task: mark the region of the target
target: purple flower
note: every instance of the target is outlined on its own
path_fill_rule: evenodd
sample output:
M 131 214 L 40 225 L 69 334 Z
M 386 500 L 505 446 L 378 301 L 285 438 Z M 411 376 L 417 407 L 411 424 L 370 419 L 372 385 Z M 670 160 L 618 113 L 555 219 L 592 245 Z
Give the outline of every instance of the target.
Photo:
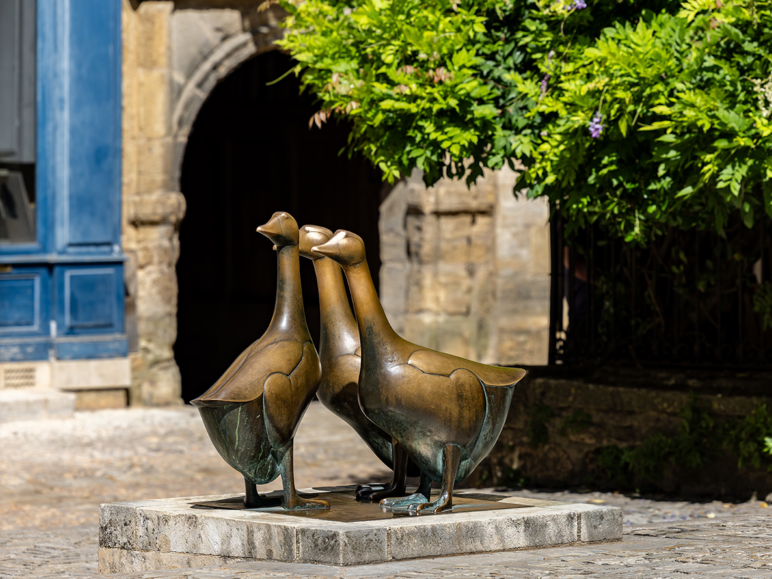
M 541 82 L 540 89 L 540 94 L 539 99 L 543 98 L 543 97 L 546 92 L 548 88 L 548 83 L 551 77 L 551 75 L 549 74 L 545 74 Z
M 586 8 L 587 6 L 586 2 L 583 0 L 574 0 L 571 4 L 564 7 L 564 10 L 580 10 Z
M 589 124 L 590 133 L 593 138 L 598 138 L 603 130 L 603 126 L 601 122 L 603 117 L 603 116 L 598 110 L 595 114 Z

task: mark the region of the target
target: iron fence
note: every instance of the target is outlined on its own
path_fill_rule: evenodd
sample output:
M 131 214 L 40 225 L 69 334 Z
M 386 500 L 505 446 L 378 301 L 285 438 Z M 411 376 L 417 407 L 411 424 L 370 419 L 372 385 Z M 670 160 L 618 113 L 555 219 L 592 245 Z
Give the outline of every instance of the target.
M 552 271 L 550 322 L 550 365 L 585 365 L 606 364 L 645 367 L 688 366 L 753 369 L 772 369 L 772 222 L 766 217 L 750 230 L 740 223 L 729 224 L 723 237 L 714 232 L 673 230 L 653 240 L 645 247 L 637 247 L 606 235 L 596 226 L 586 228 L 570 237 L 566 237 L 563 219 L 556 214 L 551 223 Z

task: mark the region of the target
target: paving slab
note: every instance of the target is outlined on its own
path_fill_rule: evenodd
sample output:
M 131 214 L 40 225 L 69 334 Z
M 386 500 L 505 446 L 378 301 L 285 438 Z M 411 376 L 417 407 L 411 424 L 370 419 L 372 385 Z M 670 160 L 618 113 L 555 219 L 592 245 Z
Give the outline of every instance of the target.
M 27 388 L 17 389 L 0 389 L 0 423 L 46 419 L 52 418 L 57 419 L 73 417 L 76 400 L 76 394 L 49 389 Z
M 517 498 L 460 491 L 455 494 L 453 511 L 434 515 L 408 516 L 385 511 L 377 504 L 357 503 L 352 486 L 326 489 L 307 489 L 303 492 L 330 501 L 331 508 L 288 512 L 280 507 L 245 509 L 241 506 L 243 495 L 220 495 L 105 504 L 100 507 L 99 566 L 101 574 L 214 565 L 233 562 L 258 560 L 347 566 L 426 558 L 622 540 L 622 511 L 614 507 Z

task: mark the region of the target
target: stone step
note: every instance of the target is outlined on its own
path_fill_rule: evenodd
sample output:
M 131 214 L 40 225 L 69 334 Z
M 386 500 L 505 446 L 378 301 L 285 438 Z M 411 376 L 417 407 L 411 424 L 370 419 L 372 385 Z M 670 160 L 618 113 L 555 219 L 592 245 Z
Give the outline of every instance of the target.
M 72 393 L 46 389 L 30 388 L 22 389 L 0 389 L 0 423 L 53 418 L 72 418 L 75 409 L 76 395 Z

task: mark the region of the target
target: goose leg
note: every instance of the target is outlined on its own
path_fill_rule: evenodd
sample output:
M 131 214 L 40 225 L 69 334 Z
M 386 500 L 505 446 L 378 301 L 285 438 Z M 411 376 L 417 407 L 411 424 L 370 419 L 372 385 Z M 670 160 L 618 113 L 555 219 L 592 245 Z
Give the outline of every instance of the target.
M 392 498 L 384 499 L 380 502 L 381 508 L 390 509 L 396 512 L 407 512 L 411 505 L 416 506 L 429 501 L 431 492 L 431 479 L 421 470 L 418 488 L 415 493 L 409 496 L 400 498 Z
M 293 452 L 293 444 L 291 441 L 280 460 L 280 471 L 282 480 L 284 499 L 284 509 L 300 509 L 329 508 L 329 504 L 325 501 L 319 500 L 304 499 L 297 494 L 294 481 Z
M 356 500 L 368 500 L 372 502 L 379 501 L 388 497 L 401 496 L 405 495 L 406 485 L 406 477 L 408 456 L 403 446 L 398 443 L 396 439 L 392 439 L 392 458 L 393 476 L 391 482 L 386 485 L 368 484 L 359 486 L 356 491 Z
M 435 501 L 417 505 L 414 509 L 419 513 L 427 513 L 437 514 L 452 507 L 452 494 L 455 481 L 460 463 L 461 451 L 460 446 L 453 444 L 448 444 L 443 449 L 443 464 L 442 485 L 440 495 Z
M 258 508 L 263 506 L 267 506 L 264 498 L 260 496 L 256 488 L 256 485 L 245 478 L 245 488 L 246 490 L 244 500 L 244 508 Z

